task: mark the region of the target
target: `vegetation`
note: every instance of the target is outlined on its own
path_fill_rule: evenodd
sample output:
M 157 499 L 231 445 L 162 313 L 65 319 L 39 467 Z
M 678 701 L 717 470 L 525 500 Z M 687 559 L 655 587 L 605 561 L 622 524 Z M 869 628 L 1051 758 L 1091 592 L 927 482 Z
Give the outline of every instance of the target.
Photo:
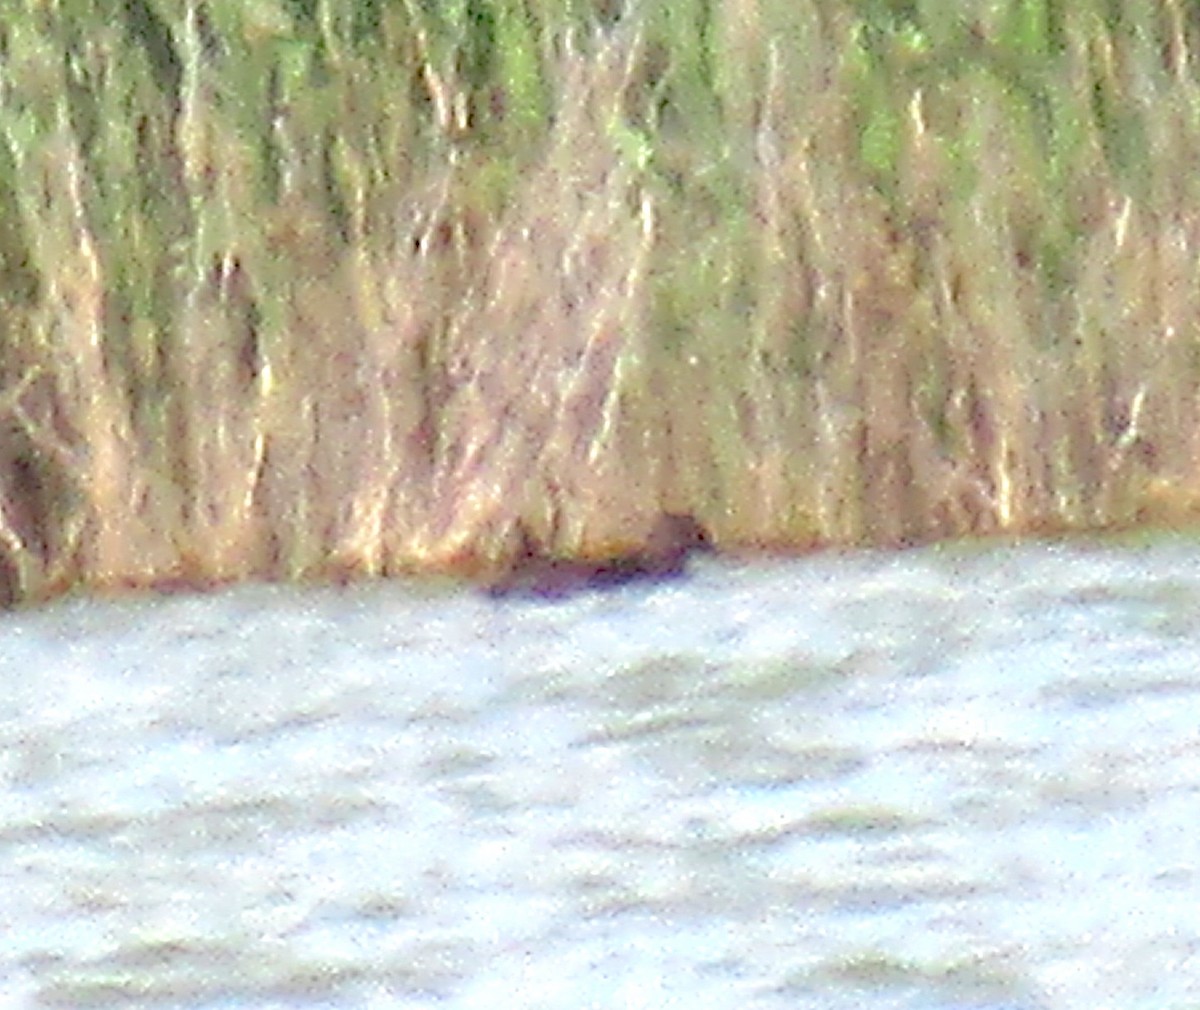
M 475 577 L 501 566 L 529 536 L 556 553 L 590 557 L 630 548 L 660 512 L 697 514 L 721 545 L 783 548 L 1192 521 L 1200 510 L 1200 72 L 1200 12 L 1184 0 L 959 0 L 127 0 L 9 0 L 0 30 L 0 600 L 38 599 L 67 588 L 444 570 Z

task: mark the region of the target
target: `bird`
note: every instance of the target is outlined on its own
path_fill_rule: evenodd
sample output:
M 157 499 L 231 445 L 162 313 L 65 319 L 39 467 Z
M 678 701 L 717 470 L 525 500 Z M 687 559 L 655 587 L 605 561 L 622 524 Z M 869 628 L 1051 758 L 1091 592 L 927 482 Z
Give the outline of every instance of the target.
M 523 529 L 521 547 L 508 567 L 484 587 L 489 596 L 500 598 L 514 596 L 548 599 L 561 599 L 580 592 L 613 588 L 641 580 L 659 581 L 678 578 L 685 574 L 687 558 L 695 551 L 710 549 L 710 541 L 706 530 L 693 516 L 661 512 L 640 547 L 608 558 L 579 559 L 549 554 Z

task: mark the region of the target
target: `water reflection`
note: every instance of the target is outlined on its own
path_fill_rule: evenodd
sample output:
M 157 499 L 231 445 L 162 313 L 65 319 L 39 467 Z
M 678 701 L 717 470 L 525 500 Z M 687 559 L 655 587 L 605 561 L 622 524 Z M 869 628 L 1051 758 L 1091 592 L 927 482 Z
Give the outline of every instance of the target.
M 704 560 L 686 584 L 637 586 L 550 603 L 386 584 L 339 592 L 247 587 L 216 597 L 64 604 L 0 619 L 0 890 L 0 1007 L 53 1006 L 673 1007 L 1182 1008 L 1200 1000 L 1200 928 L 1195 921 L 1200 794 L 1200 550 L 1166 540 L 1150 547 L 1080 545 L 835 556 L 742 567 Z

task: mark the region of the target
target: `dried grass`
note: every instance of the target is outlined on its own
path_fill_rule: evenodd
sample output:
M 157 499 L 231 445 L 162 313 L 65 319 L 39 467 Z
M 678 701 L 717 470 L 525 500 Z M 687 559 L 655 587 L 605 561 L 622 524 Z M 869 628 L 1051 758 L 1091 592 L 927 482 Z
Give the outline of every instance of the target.
M 1200 132 L 1196 17 L 1176 0 L 1121 13 L 1104 4 L 966 3 L 939 12 L 863 3 L 483 4 L 437 8 L 405 0 L 345 12 L 210 0 L 170 13 L 150 2 L 128 4 L 123 21 L 23 0 L 0 32 L 6 56 L 0 100 L 0 599 L 38 599 L 67 588 L 446 571 L 487 579 L 531 542 L 556 555 L 599 558 L 635 549 L 661 512 L 697 514 L 723 547 L 786 548 L 1195 522 L 1198 512 Z

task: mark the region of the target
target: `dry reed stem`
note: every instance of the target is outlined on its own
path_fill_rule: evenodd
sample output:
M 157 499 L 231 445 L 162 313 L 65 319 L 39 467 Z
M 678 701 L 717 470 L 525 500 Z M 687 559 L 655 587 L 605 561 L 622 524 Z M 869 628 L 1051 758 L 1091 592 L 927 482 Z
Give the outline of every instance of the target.
M 649 526 L 661 494 L 647 431 L 632 404 L 646 393 L 645 270 L 655 236 L 654 207 L 614 143 L 605 143 L 629 77 L 636 40 L 625 47 L 614 41 L 590 56 L 568 52 L 559 69 L 562 113 L 552 141 L 530 175 L 525 192 L 495 225 L 477 278 L 451 320 L 437 354 L 436 387 L 444 391 L 435 407 L 438 442 L 434 455 L 432 520 L 421 545 L 422 557 L 469 567 L 494 565 L 517 546 L 520 527 L 552 553 L 603 553 L 636 541 L 639 525 Z
M 965 533 L 1051 531 L 1152 521 L 1191 524 L 1200 515 L 1198 84 L 1188 19 L 1177 0 L 1159 0 L 1140 31 L 1119 32 L 1095 5 L 1075 5 L 1042 40 L 1017 37 L 1013 6 L 974 9 L 969 30 L 914 12 L 908 34 L 855 8 L 798 8 L 749 0 L 633 12 L 613 29 L 550 27 L 508 67 L 509 81 L 469 66 L 474 25 L 411 2 L 381 14 L 378 42 L 403 71 L 356 51 L 348 37 L 290 41 L 312 63 L 245 99 L 268 117 L 261 137 L 247 137 L 221 77 L 225 59 L 246 42 L 242 68 L 269 67 L 269 39 L 240 39 L 227 53 L 207 42 L 196 4 L 169 23 L 178 94 L 157 93 L 153 73 L 122 83 L 88 48 L 85 83 L 102 93 L 94 107 L 78 103 L 51 46 L 56 14 L 48 8 L 25 25 L 6 86 L 37 115 L 1 119 L 20 228 L 0 233 L 0 268 L 32 277 L 28 301 L 7 297 L 0 362 L 0 595 L 29 598 L 79 579 L 97 584 L 390 573 L 424 567 L 487 575 L 530 541 L 546 552 L 592 557 L 634 548 L 657 512 L 699 512 L 723 544 L 905 543 Z M 175 203 L 134 187 L 110 207 L 105 192 L 134 156 L 96 115 L 154 94 L 137 156 L 182 190 Z M 512 74 L 539 72 L 554 127 L 538 140 L 536 100 L 516 109 Z M 951 34 L 945 66 L 932 64 L 938 31 Z M 382 115 L 371 90 L 392 93 L 396 115 Z

